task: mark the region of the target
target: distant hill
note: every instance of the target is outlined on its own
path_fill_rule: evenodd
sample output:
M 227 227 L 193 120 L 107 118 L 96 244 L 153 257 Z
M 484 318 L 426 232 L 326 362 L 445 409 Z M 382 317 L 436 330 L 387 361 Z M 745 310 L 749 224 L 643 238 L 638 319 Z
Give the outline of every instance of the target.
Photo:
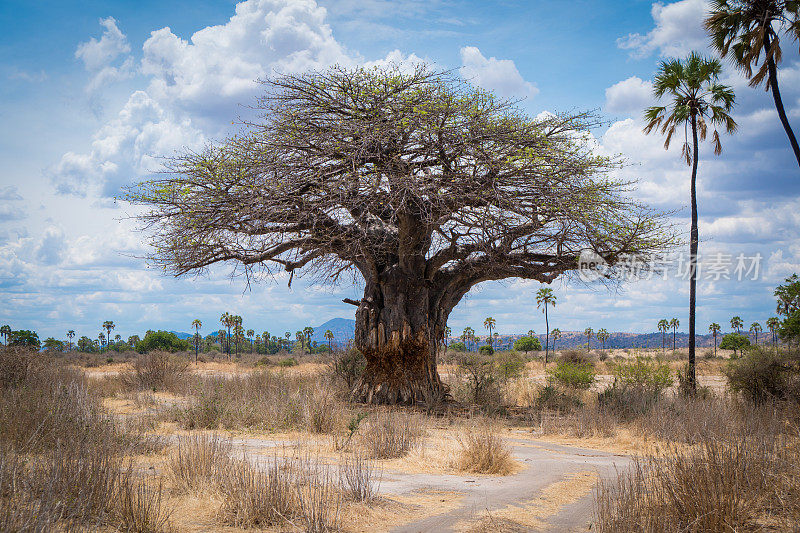
M 191 338 L 195 335 L 191 333 L 190 333 L 174 331 L 169 331 L 169 333 L 171 333 L 175 334 L 178 338 L 183 339 L 187 339 Z
M 324 338 L 324 334 L 327 330 L 331 331 L 334 337 L 333 344 L 340 347 L 346 346 L 348 342 L 354 338 L 355 324 L 355 320 L 342 318 L 334 318 L 314 328 L 314 333 L 310 339 L 320 344 L 326 344 L 329 342 Z

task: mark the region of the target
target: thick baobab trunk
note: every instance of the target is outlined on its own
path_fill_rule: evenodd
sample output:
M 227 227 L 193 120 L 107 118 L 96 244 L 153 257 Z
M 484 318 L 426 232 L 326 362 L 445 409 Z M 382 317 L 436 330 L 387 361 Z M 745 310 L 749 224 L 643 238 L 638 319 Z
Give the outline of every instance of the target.
M 355 401 L 377 404 L 412 403 L 434 397 L 444 397 L 447 393 L 446 387 L 441 381 L 437 371 L 436 356 L 439 342 L 443 335 L 449 310 L 443 311 L 423 280 L 409 278 L 398 273 L 394 276 L 384 276 L 380 282 L 367 280 L 364 297 L 356 313 L 355 345 L 364 355 L 367 361 L 365 370 L 354 386 L 352 396 Z

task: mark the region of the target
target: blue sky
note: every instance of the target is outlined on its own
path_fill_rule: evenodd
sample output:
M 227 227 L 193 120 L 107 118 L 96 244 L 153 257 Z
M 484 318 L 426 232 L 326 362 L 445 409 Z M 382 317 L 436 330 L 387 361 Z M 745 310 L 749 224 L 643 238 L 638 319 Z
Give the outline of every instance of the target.
M 661 59 L 709 49 L 700 24 L 706 7 L 702 0 L 656 3 L 646 1 L 520 2 L 381 0 L 249 0 L 245 2 L 3 2 L 0 13 L 0 235 L 0 322 L 62 339 L 67 328 L 95 337 L 103 320 L 114 320 L 122 336 L 157 328 L 188 330 L 194 317 L 203 320 L 206 332 L 219 327 L 218 318 L 226 310 L 243 316 L 246 328 L 283 332 L 354 314 L 342 297 L 359 297 L 359 286 L 313 287 L 301 280 L 288 289 L 284 276 L 246 288 L 241 279 L 229 279 L 230 268 L 221 267 L 202 278 L 172 279 L 149 268 L 141 258 L 148 250 L 129 218 L 133 208 L 113 199 L 122 187 L 157 171 L 160 157 L 223 137 L 260 90 L 254 81 L 276 72 L 297 72 L 329 66 L 424 61 L 459 72 L 472 83 L 516 99 L 531 116 L 546 111 L 599 110 L 607 123 L 594 132 L 599 152 L 624 154 L 629 163 L 619 175 L 640 180 L 635 195 L 658 209 L 675 210 L 675 221 L 683 230 L 688 224 L 689 168 L 679 159 L 678 146 L 666 152 L 659 137 L 642 135 L 641 109 L 652 104 L 650 81 Z M 799 268 L 800 175 L 767 92 L 751 88 L 735 70 L 727 67 L 722 80 L 736 89 L 739 134 L 723 138 L 724 155 L 715 158 L 709 145 L 702 146 L 699 177 L 701 254 L 762 255 L 758 280 L 701 279 L 698 316 L 701 333 L 711 320 L 726 325 L 733 314 L 761 323 L 774 312 L 772 288 Z M 558 281 L 552 285 L 560 301 L 551 315 L 551 325 L 566 330 L 604 327 L 611 331 L 652 332 L 658 319 L 676 317 L 687 324 L 688 282 L 671 278 L 627 283 L 619 291 Z M 544 329 L 543 315 L 533 305 L 537 282 L 510 280 L 477 286 L 455 310 L 449 323 L 457 333 L 468 324 L 480 332 L 484 316 L 495 316 L 500 333 Z M 796 43 L 785 38 L 781 78 L 785 105 L 795 128 L 800 128 L 800 65 Z

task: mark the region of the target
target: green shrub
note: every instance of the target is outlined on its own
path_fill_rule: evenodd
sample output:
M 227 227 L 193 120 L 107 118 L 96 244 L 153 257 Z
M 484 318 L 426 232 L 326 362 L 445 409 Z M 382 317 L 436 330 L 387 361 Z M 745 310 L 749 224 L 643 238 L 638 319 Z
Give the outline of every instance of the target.
M 457 352 L 466 352 L 467 350 L 466 345 L 462 342 L 454 342 L 456 343 L 451 343 L 448 348 L 450 350 Z
M 135 348 L 138 353 L 145 353 L 157 350 L 170 352 L 185 351 L 189 349 L 189 342 L 179 338 L 173 333 L 165 331 L 148 331 L 144 339 L 136 343 Z
M 659 394 L 664 390 L 672 386 L 673 381 L 669 367 L 666 363 L 660 362 L 647 357 L 637 357 L 635 361 L 614 363 L 611 369 L 616 382 L 620 382 L 622 385 L 642 388 Z
M 479 353 L 483 355 L 493 355 L 494 353 L 494 349 L 490 346 L 486 345 L 479 347 Z
M 721 349 L 732 350 L 736 353 L 737 351 L 741 352 L 752 344 L 747 336 L 737 333 L 731 333 L 724 336 L 719 346 Z
M 730 362 L 724 372 L 728 381 L 730 388 L 754 403 L 760 403 L 773 399 L 793 399 L 800 402 L 800 372 L 798 368 L 796 355 L 785 353 L 776 353 L 767 349 L 757 348 L 748 352 L 740 359 Z
M 459 373 L 466 376 L 464 400 L 469 401 L 477 405 L 495 405 L 500 403 L 500 394 L 495 363 L 491 357 L 480 353 L 469 353 L 458 356 L 457 367 Z M 464 380 L 458 379 L 459 383 Z
M 596 377 L 594 366 L 590 363 L 574 363 L 559 361 L 555 369 L 548 370 L 548 379 L 556 382 L 563 386 L 575 389 L 589 389 L 594 382 Z
M 526 352 L 533 351 L 541 351 L 542 347 L 541 343 L 538 338 L 528 336 L 524 336 L 514 342 L 514 349 L 518 351 L 522 351 Z
M 581 405 L 580 399 L 575 396 L 552 385 L 547 385 L 539 390 L 534 402 L 534 407 L 538 409 L 542 409 L 563 412 L 567 412 Z
M 497 361 L 497 370 L 500 376 L 501 377 L 507 380 L 519 377 L 522 373 L 525 367 L 525 363 L 519 355 L 515 354 L 509 354 L 504 356 Z
M 298 363 L 296 359 L 294 358 L 286 358 L 281 360 L 278 364 L 278 366 L 283 367 L 292 367 L 297 365 Z
M 357 349 L 353 348 L 344 352 L 334 354 L 331 369 L 334 375 L 344 380 L 348 388 L 352 388 L 356 381 L 362 374 L 366 366 L 366 360 L 363 354 Z

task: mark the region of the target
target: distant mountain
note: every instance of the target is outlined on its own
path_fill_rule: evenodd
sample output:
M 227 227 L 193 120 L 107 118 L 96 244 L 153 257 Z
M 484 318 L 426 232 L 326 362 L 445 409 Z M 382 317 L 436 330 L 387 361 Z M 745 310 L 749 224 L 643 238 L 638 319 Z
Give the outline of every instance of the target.
M 605 344 L 606 348 L 662 348 L 662 336 L 660 332 L 639 334 L 635 333 L 613 332 Z M 555 343 L 555 349 L 586 347 L 587 337 L 583 332 L 573 331 L 562 331 L 561 336 Z M 520 338 L 525 334 L 501 334 L 495 346 L 501 349 L 510 349 L 516 340 Z M 711 347 L 714 343 L 713 335 L 696 335 L 696 346 L 701 347 Z M 676 348 L 684 348 L 688 346 L 688 334 L 678 332 L 675 337 Z M 672 333 L 667 333 L 664 337 L 664 344 L 668 349 L 672 347 Z M 601 347 L 601 343 L 593 336 L 591 342 L 592 349 Z M 544 347 L 546 334 L 535 334 Z M 487 344 L 485 334 L 478 342 L 479 346 Z M 460 338 L 453 337 L 449 342 L 459 342 Z M 721 342 L 722 335 L 718 335 L 717 342 Z M 551 336 L 551 346 L 553 346 L 553 340 Z
M 334 336 L 333 345 L 341 347 L 346 346 L 348 342 L 354 338 L 355 324 L 355 320 L 342 318 L 334 318 L 321 325 L 314 328 L 314 333 L 311 338 L 312 342 L 315 341 L 320 344 L 327 344 L 328 342 L 324 337 L 325 331 L 330 330 Z
M 178 338 L 183 339 L 187 339 L 191 338 L 195 335 L 194 334 L 183 332 L 173 331 L 169 331 L 169 333 L 171 333 L 175 334 Z

